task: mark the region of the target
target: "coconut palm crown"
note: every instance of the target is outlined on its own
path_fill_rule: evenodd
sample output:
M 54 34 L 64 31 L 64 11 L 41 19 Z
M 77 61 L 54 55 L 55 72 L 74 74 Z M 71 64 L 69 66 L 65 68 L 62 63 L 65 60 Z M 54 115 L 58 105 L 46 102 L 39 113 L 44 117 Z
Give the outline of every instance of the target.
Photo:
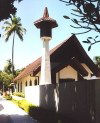
M 26 29 L 22 27 L 21 21 L 20 17 L 15 16 L 17 15 L 12 15 L 14 16 L 11 16 L 10 21 L 5 21 L 4 24 L 6 26 L 3 27 L 5 34 L 4 33 L 6 43 L 8 41 L 10 36 L 13 35 L 12 52 L 12 73 L 14 76 L 14 49 L 15 35 L 17 35 L 22 42 L 23 40 L 23 36 L 26 31 Z

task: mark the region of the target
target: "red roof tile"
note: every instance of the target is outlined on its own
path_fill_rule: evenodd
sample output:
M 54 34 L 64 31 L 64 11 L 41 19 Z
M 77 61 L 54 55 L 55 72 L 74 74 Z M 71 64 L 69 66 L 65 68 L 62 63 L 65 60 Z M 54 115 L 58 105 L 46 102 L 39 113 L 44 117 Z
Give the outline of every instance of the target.
M 68 39 L 64 41 L 51 50 L 50 51 L 50 56 L 54 54 L 55 54 L 55 51 L 56 53 L 58 49 L 63 45 L 67 44 L 67 45 L 71 43 L 69 42 L 73 42 L 72 41 L 76 43 L 77 45 L 77 46 L 82 53 L 84 58 L 87 59 L 87 60 L 89 64 L 89 68 L 90 66 L 93 72 L 94 70 L 94 73 L 98 76 L 100 76 L 100 71 L 97 67 L 89 57 L 85 51 L 82 47 L 75 35 L 72 36 Z M 15 81 L 27 76 L 32 74 L 33 75 L 36 70 L 40 67 L 41 67 L 41 57 L 39 58 L 32 63 L 27 66 L 26 67 L 14 80 Z
M 26 67 L 14 80 L 15 81 L 27 76 L 34 73 L 37 68 L 41 66 L 41 57 L 39 58 L 32 63 L 27 66 Z M 57 49 L 66 41 L 62 42 L 62 43 L 58 45 L 54 48 L 51 50 L 50 51 L 50 56 L 55 50 L 56 52 L 56 48 Z

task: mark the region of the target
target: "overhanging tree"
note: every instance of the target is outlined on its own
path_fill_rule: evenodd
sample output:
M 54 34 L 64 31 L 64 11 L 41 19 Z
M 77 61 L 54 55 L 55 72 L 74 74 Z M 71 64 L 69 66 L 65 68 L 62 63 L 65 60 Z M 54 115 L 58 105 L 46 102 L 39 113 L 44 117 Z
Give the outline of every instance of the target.
M 10 16 L 16 13 L 17 9 L 14 5 L 14 2 L 16 1 L 21 2 L 22 0 L 0 0 L 0 21 L 2 21 L 2 20 L 10 18 Z
M 100 42 L 100 38 L 99 40 L 100 36 L 100 0 L 59 0 L 63 2 L 68 6 L 72 6 L 76 9 L 72 9 L 72 13 L 71 13 L 74 17 L 74 19 L 72 19 L 72 18 L 65 15 L 64 18 L 69 19 L 71 19 L 74 24 L 75 25 L 71 25 L 71 27 L 78 29 L 83 29 L 86 31 L 77 33 L 75 34 L 82 34 L 87 33 L 91 31 L 97 32 L 96 33 L 97 35 L 95 37 L 89 36 L 86 41 L 82 41 L 85 43 L 88 43 L 89 45 L 88 51 L 89 50 L 90 50 L 92 45 L 93 45 Z

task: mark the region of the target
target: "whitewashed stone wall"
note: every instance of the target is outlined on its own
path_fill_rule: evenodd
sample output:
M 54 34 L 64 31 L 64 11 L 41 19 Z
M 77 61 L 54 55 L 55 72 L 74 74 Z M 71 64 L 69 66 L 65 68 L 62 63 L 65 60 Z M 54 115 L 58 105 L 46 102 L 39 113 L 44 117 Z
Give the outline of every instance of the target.
M 27 100 L 33 104 L 37 106 L 39 106 L 39 99 L 40 95 L 38 94 L 40 94 L 39 90 L 39 86 L 38 85 L 36 86 L 31 87 L 33 86 L 31 86 L 25 87 L 25 96 L 26 100 Z

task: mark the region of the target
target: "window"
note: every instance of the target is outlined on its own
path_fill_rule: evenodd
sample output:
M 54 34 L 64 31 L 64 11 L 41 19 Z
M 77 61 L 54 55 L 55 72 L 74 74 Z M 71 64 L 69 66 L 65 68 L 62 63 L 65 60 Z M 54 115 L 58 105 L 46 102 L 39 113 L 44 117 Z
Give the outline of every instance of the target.
M 22 92 L 22 81 L 20 84 L 20 92 Z
M 19 91 L 19 82 L 18 84 L 18 93 Z
M 30 84 L 28 85 L 32 86 L 32 81 L 30 79 Z
M 25 86 L 27 86 L 27 82 L 26 80 Z
M 37 85 L 37 79 L 35 77 L 34 84 L 35 85 Z
M 35 76 L 34 85 L 39 85 L 39 76 Z

